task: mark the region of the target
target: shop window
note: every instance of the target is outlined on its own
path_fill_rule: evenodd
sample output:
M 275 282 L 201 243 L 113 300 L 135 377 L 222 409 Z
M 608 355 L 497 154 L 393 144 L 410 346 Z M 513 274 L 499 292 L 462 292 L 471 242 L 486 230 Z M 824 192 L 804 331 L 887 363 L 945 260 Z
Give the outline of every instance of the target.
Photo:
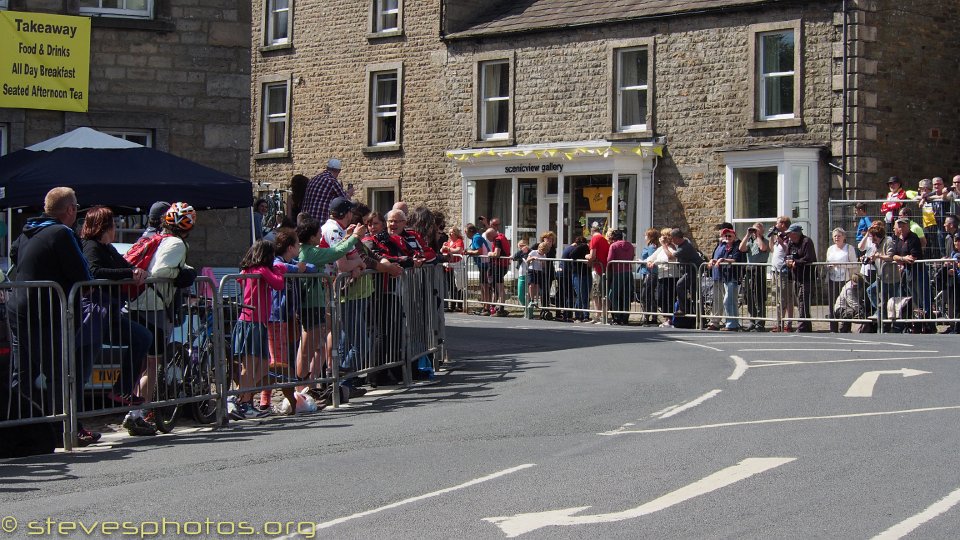
M 799 125 L 801 105 L 800 48 L 799 44 L 800 30 L 799 22 L 778 25 L 773 24 L 756 25 L 752 27 L 751 56 L 753 90 L 751 94 L 755 125 L 753 127 Z
M 371 29 L 373 33 L 379 35 L 395 35 L 400 33 L 402 29 L 402 4 L 401 0 L 372 0 L 371 11 Z
M 512 77 L 511 62 L 507 59 L 481 62 L 479 66 L 479 79 L 477 83 L 480 90 L 478 107 L 479 113 L 479 139 L 484 141 L 499 140 L 506 140 L 510 138 L 512 129 Z
M 154 138 L 152 130 L 124 129 L 98 129 L 103 133 L 148 147 L 153 148 L 154 146 Z
M 804 227 L 805 234 L 817 241 L 819 154 L 817 149 L 790 148 L 725 153 L 727 176 L 727 194 L 726 215 L 741 235 L 749 226 L 758 221 L 772 225 L 778 216 L 785 215 Z
M 264 30 L 264 41 L 263 45 L 266 47 L 274 47 L 288 45 L 290 44 L 292 32 L 291 0 L 269 0 L 265 3 L 266 7 Z
M 384 146 L 397 146 L 400 142 L 400 68 L 387 71 L 368 72 L 369 88 L 369 133 L 368 144 L 373 147 Z
M 290 80 L 286 78 L 282 80 L 264 82 L 262 86 L 261 99 L 260 130 L 260 153 L 269 155 L 286 154 L 288 150 L 290 115 Z
M 8 5 L 8 0 L 0 0 L 0 10 L 6 10 L 10 7 Z
M 112 17 L 141 18 L 152 18 L 154 9 L 154 0 L 79 0 L 79 13 L 83 15 Z
M 4 155 L 8 153 L 8 128 L 6 125 L 0 124 L 0 155 Z

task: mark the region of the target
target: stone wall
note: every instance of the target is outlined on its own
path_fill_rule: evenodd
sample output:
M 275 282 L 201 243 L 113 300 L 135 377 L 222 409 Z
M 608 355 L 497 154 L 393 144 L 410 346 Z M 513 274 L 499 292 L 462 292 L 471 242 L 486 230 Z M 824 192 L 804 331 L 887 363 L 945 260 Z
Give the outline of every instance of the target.
M 960 3 L 952 0 L 919 0 L 906 4 L 889 0 L 862 2 L 867 27 L 874 29 L 875 40 L 866 44 L 868 67 L 876 72 L 865 78 L 864 89 L 876 95 L 875 104 L 866 111 L 867 124 L 876 125 L 876 142 L 869 146 L 878 160 L 876 185 L 885 192 L 884 182 L 890 175 L 899 175 L 906 183 L 906 187 L 915 189 L 917 179 L 938 176 L 949 177 L 960 173 L 960 78 L 960 49 L 956 44 L 956 30 L 960 21 Z
M 88 113 L 0 109 L 0 121 L 11 125 L 11 152 L 80 126 L 153 130 L 156 148 L 242 178 L 249 178 L 250 100 L 250 4 L 245 0 L 157 0 L 155 20 L 115 19 L 100 17 L 93 20 L 91 40 L 89 107 Z M 203 211 L 200 223 L 191 237 L 191 265 L 233 265 L 249 244 L 249 211 Z M 76 14 L 76 1 L 13 0 L 11 9 Z M 147 209 L 153 201 L 143 201 Z

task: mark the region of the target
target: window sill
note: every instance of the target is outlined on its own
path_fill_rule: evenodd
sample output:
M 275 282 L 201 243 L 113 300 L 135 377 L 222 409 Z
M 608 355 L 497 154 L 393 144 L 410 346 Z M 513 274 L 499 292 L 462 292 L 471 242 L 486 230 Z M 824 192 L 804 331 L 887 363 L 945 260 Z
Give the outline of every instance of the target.
M 288 50 L 293 48 L 293 44 L 291 42 L 287 42 L 287 43 L 266 45 L 260 46 L 258 50 L 261 53 L 267 53 L 275 51 L 284 50 Z
M 385 153 L 392 152 L 397 152 L 402 150 L 402 145 L 398 144 L 391 144 L 387 145 L 367 146 L 362 149 L 362 153 L 367 154 Z
M 499 139 L 485 140 L 475 141 L 471 143 L 471 147 L 476 148 L 489 148 L 498 147 L 513 146 L 515 143 L 513 137 L 509 137 L 504 139 Z
M 394 30 L 379 32 L 368 33 L 365 37 L 369 40 L 375 40 L 379 39 L 403 36 L 403 29 L 398 29 Z
M 101 28 L 122 29 L 146 31 L 152 31 L 168 33 L 176 30 L 175 24 L 170 21 L 163 21 L 152 19 L 144 19 L 104 16 L 102 15 L 90 16 L 92 28 Z
M 290 157 L 290 151 L 280 151 L 278 152 L 265 152 L 254 154 L 253 159 L 256 160 L 281 159 Z
M 653 133 L 652 130 L 645 130 L 641 131 L 636 131 L 614 132 L 609 133 L 606 135 L 606 139 L 611 141 L 620 140 L 645 139 L 653 137 Z
M 762 121 L 754 121 L 748 124 L 746 128 L 751 130 L 760 129 L 787 128 L 800 127 L 804 124 L 801 118 L 793 118 L 791 119 L 772 120 Z

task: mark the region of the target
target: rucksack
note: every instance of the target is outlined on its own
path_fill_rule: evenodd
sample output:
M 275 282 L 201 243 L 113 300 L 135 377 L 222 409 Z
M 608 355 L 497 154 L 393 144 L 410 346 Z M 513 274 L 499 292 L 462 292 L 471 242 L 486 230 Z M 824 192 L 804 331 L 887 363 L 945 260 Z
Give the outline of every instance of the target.
M 156 234 L 150 237 L 142 237 L 136 241 L 123 256 L 126 261 L 134 267 L 144 270 L 148 269 L 163 239 L 170 237 L 171 235 Z M 146 284 L 137 285 L 135 284 L 121 285 L 121 292 L 127 298 L 134 299 L 140 296 L 146 288 Z

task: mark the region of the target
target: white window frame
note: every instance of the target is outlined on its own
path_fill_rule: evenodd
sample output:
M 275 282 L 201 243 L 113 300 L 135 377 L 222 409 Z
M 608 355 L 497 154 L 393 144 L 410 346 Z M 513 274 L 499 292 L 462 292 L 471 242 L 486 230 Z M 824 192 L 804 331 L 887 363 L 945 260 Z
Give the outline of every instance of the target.
M 264 41 L 263 45 L 267 47 L 289 45 L 292 41 L 292 26 L 293 10 L 292 8 L 293 0 L 267 0 L 265 4 L 264 25 Z M 276 37 L 278 33 L 278 27 L 276 20 L 278 14 L 283 12 L 287 13 L 286 14 L 285 37 Z M 278 2 L 285 2 L 286 7 L 278 7 Z
M 777 168 L 777 216 L 786 215 L 794 221 L 803 225 L 805 235 L 811 237 L 815 244 L 818 244 L 819 200 L 820 148 L 778 148 L 771 149 L 728 152 L 724 153 L 726 173 L 726 200 L 725 204 L 726 220 L 743 229 L 757 221 L 773 224 L 770 216 L 751 216 L 735 219 L 735 183 L 736 171 L 740 169 Z M 802 186 L 807 196 L 807 216 L 798 219 L 794 217 L 794 208 L 798 202 L 793 200 L 795 195 Z M 806 182 L 805 186 L 796 185 L 797 181 Z
M 479 90 L 479 127 L 480 139 L 484 141 L 505 140 L 510 138 L 511 130 L 510 120 L 512 113 L 513 83 L 512 85 L 513 70 L 511 63 L 508 59 L 501 59 L 481 62 L 479 66 L 479 76 L 477 82 Z M 490 74 L 488 69 L 496 66 L 500 69 L 507 68 L 507 95 L 486 95 L 486 80 Z M 490 105 L 507 106 L 507 124 L 504 131 L 490 132 L 486 131 Z
M 372 30 L 375 34 L 399 32 L 401 29 L 402 0 L 372 0 Z M 389 25 L 389 18 L 394 18 L 394 25 Z
M 284 154 L 289 153 L 290 120 L 291 90 L 292 86 L 289 76 L 276 80 L 264 80 L 261 85 L 261 90 L 259 144 L 259 154 Z M 284 95 L 284 107 L 282 111 L 271 111 L 269 108 L 271 104 L 270 96 L 272 91 L 282 91 Z M 277 124 L 283 124 L 282 139 L 279 146 L 271 145 L 270 135 L 272 131 L 271 127 Z
M 396 69 L 389 71 L 371 73 L 370 98 L 370 135 L 369 146 L 395 145 L 399 143 L 399 106 L 400 84 L 399 73 Z M 380 95 L 379 88 L 381 82 L 388 82 L 393 79 L 395 91 L 392 102 L 379 102 Z M 384 139 L 380 129 L 381 120 L 393 118 L 394 132 L 392 139 Z
M 650 80 L 652 58 L 650 47 L 644 46 L 638 46 L 615 49 L 616 77 L 616 103 L 615 107 L 616 121 L 615 131 L 620 132 L 640 132 L 648 130 L 649 119 L 651 115 Z M 623 58 L 625 54 L 642 51 L 647 55 L 647 63 L 646 84 L 639 85 L 625 86 L 623 82 L 624 78 L 624 65 Z M 642 124 L 624 124 L 624 99 L 625 92 L 643 92 L 645 97 L 644 101 L 647 106 L 647 113 Z
M 109 135 L 139 144 L 143 144 L 144 147 L 154 148 L 154 135 L 152 130 L 134 129 L 122 129 L 100 128 L 99 131 Z M 145 139 L 146 143 L 141 143 L 139 139 Z
M 794 42 L 794 51 L 796 51 L 797 43 L 796 35 L 792 29 L 787 29 L 769 32 L 759 33 L 757 37 L 758 60 L 757 69 L 759 92 L 760 120 L 774 120 L 791 119 L 796 117 L 796 109 L 789 113 L 779 114 L 768 114 L 767 82 L 776 79 L 791 78 L 791 87 L 796 76 L 797 68 L 796 55 L 794 55 L 793 69 L 788 71 L 764 72 L 763 60 L 765 56 L 765 38 L 776 35 L 792 35 Z M 795 109 L 793 101 L 790 108 Z
M 4 124 L 0 124 L 0 156 L 8 154 L 9 144 L 9 133 L 8 126 Z
M 79 6 L 79 15 L 115 17 L 122 18 L 143 18 L 152 19 L 154 14 L 154 0 L 145 0 L 147 6 L 143 9 L 121 8 L 106 8 L 102 7 L 104 0 L 92 0 L 98 4 L 98 7 L 89 7 Z M 121 0 L 125 4 L 131 0 Z
M 0 10 L 8 10 L 9 8 L 8 0 L 0 0 Z

